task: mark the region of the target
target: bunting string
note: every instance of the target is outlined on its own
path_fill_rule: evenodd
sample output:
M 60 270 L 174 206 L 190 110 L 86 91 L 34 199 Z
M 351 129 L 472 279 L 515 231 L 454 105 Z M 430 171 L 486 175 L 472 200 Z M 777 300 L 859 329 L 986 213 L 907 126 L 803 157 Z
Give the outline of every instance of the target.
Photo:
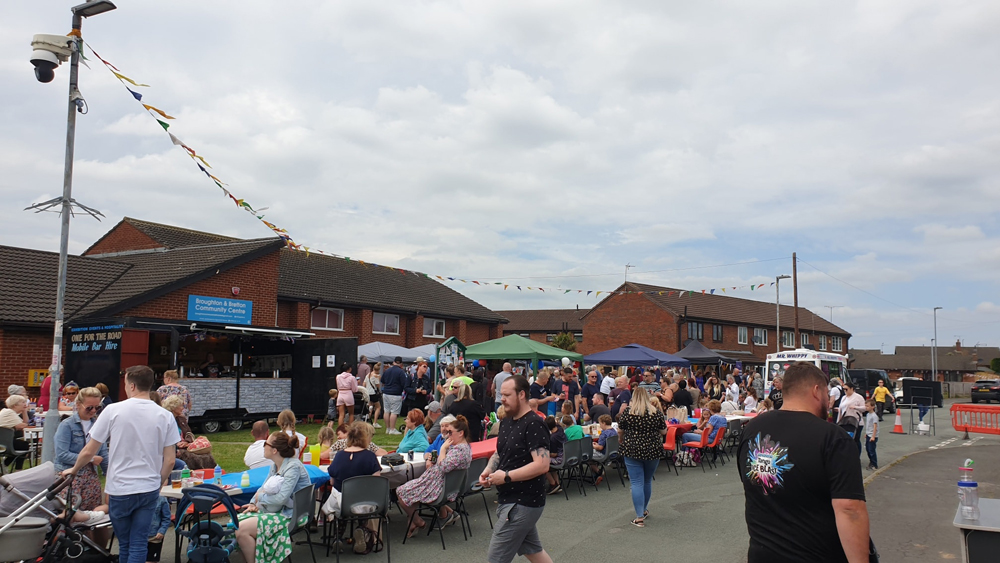
M 693 290 L 680 289 L 648 291 L 575 289 L 529 286 L 500 281 L 489 282 L 442 275 L 435 275 L 354 259 L 295 242 L 286 229 L 264 219 L 267 207 L 256 208 L 244 199 L 236 196 L 220 178 L 207 170 L 213 168 L 206 159 L 169 130 L 172 125 L 166 121 L 177 119 L 161 109 L 143 101 L 144 95 L 132 88 L 151 88 L 148 84 L 141 83 L 124 74 L 120 69 L 99 55 L 90 44 L 83 41 L 79 34 L 71 32 L 68 36 L 75 37 L 75 47 L 84 61 L 82 45 L 86 44 L 90 51 L 122 85 L 129 93 L 158 124 L 168 136 L 171 144 L 181 147 L 201 172 L 215 184 L 239 209 L 249 213 L 282 240 L 290 250 L 304 252 L 307 257 L 313 253 L 345 260 L 365 268 L 384 268 L 395 271 L 402 275 L 413 275 L 443 282 L 449 282 L 496 288 L 506 291 L 531 292 L 535 291 L 560 295 L 574 294 L 595 297 L 630 294 L 643 294 L 682 298 L 697 295 L 712 295 L 743 290 L 757 291 L 768 285 L 764 283 Z M 774 286 L 776 282 L 770 282 L 770 286 Z

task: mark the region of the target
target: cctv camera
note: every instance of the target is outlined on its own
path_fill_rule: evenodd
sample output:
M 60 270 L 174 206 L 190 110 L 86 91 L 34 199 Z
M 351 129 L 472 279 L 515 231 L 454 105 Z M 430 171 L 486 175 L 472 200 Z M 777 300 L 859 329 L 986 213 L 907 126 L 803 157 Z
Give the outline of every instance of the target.
M 29 61 L 35 66 L 35 74 L 38 81 L 45 83 L 51 82 L 54 78 L 54 70 L 62 62 L 66 61 L 72 53 L 70 46 L 73 39 L 65 36 L 46 34 L 35 34 L 31 43 L 33 51 Z
M 57 57 L 54 53 L 44 50 L 34 50 L 31 56 L 30 60 L 34 67 L 35 76 L 39 82 L 46 83 L 51 82 L 54 78 L 54 70 L 60 63 Z

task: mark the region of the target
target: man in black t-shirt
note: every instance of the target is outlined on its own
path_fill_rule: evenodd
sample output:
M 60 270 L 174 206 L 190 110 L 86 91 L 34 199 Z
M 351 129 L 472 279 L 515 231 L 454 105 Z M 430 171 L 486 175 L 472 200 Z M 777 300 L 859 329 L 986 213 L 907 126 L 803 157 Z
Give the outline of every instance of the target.
M 574 413 L 579 413 L 579 401 L 580 387 L 574 376 L 573 368 L 568 367 L 563 369 L 562 378 L 556 380 L 555 389 L 558 398 L 557 406 L 557 410 L 561 412 L 562 406 L 565 401 L 569 401 L 574 408 Z
M 680 379 L 677 383 L 678 389 L 673 395 L 673 404 L 679 407 L 685 407 L 688 411 L 688 416 L 693 415 L 693 398 L 690 392 L 686 389 L 687 383 L 684 379 Z
M 544 413 L 548 411 L 548 403 L 557 399 L 551 392 L 548 385 L 550 377 L 548 369 L 541 369 L 536 379 L 531 385 L 529 399 L 537 399 L 538 410 Z
M 489 563 L 510 563 L 518 555 L 524 555 L 531 563 L 552 563 L 541 544 L 536 525 L 543 512 L 546 496 L 546 475 L 549 469 L 549 431 L 542 418 L 532 412 L 528 403 L 529 384 L 523 376 L 515 375 L 506 379 L 501 385 L 501 400 L 506 414 L 499 427 L 496 452 L 479 478 L 480 484 L 486 487 L 497 485 L 498 496 L 497 521 L 487 555 Z
M 783 385 L 783 378 L 780 376 L 776 376 L 772 381 L 772 388 L 769 394 L 769 397 L 773 404 L 773 408 L 776 410 L 781 410 L 783 403 L 783 393 L 782 389 Z
M 786 369 L 782 390 L 784 401 L 783 410 L 761 414 L 749 422 L 744 429 L 737 454 L 737 462 L 745 493 L 745 517 L 750 537 L 748 563 L 835 562 L 868 562 L 869 526 L 863 481 L 855 444 L 843 430 L 825 420 L 829 406 L 826 375 L 811 363 L 799 362 Z

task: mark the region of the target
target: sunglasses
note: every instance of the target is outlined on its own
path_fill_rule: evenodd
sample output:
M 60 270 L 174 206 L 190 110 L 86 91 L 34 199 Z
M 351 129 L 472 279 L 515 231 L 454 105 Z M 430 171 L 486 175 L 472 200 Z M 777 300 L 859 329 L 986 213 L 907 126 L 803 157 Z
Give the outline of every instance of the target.
M 84 408 L 85 413 L 86 412 L 101 412 L 103 409 L 103 405 L 98 405 L 96 406 L 88 406 Z
M 63 395 L 68 397 L 71 396 L 75 396 L 79 393 L 75 392 L 67 392 Z
M 265 442 L 264 446 L 268 446 L 272 448 L 275 448 L 272 443 L 268 442 Z

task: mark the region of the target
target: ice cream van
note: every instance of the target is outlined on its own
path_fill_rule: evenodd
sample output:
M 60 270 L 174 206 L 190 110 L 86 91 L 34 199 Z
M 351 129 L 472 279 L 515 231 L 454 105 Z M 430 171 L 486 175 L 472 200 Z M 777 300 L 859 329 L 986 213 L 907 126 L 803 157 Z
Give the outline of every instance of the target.
M 765 392 L 769 392 L 773 378 L 783 374 L 787 368 L 796 362 L 802 361 L 811 363 L 818 367 L 831 378 L 837 377 L 843 380 L 847 373 L 848 360 L 847 356 L 833 353 L 821 352 L 809 349 L 795 349 L 797 350 L 785 351 L 766 355 L 765 383 Z

